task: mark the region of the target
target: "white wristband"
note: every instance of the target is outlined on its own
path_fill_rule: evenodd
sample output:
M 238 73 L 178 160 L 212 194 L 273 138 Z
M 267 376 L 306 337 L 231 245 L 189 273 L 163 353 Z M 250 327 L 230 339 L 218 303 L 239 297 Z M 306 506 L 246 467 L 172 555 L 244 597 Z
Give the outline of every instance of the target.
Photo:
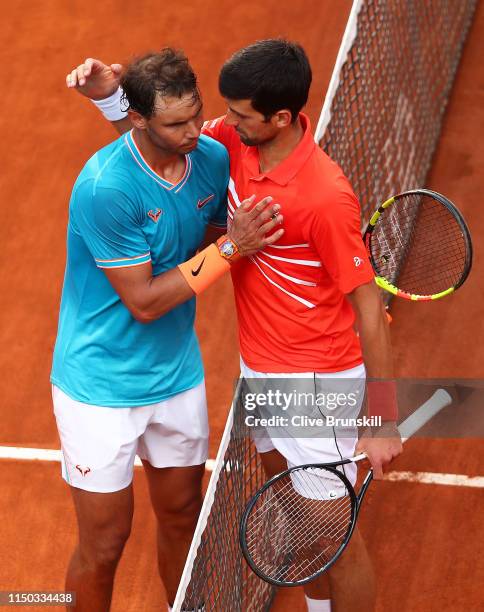
M 123 92 L 120 86 L 112 95 L 107 98 L 99 100 L 91 100 L 99 109 L 107 120 L 112 121 L 117 121 L 123 119 L 127 116 L 127 111 L 122 110 L 121 105 L 121 97 Z

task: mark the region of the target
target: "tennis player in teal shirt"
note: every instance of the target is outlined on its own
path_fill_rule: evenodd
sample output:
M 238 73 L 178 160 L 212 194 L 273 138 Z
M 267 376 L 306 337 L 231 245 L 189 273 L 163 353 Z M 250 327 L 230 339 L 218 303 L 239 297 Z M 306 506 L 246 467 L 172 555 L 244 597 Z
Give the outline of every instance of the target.
M 89 160 L 75 183 L 70 203 L 67 245 L 67 263 L 60 312 L 59 330 L 54 355 L 51 382 L 72 398 L 90 404 L 113 407 L 141 406 L 159 402 L 199 384 L 204 377 L 201 356 L 194 329 L 195 297 L 183 303 L 147 325 L 136 320 L 122 302 L 103 270 L 135 266 L 151 262 L 154 275 L 158 275 L 191 258 L 202 243 L 208 224 L 224 229 L 226 225 L 226 191 L 228 180 L 228 154 L 223 145 L 202 135 L 195 149 L 185 155 L 185 171 L 177 184 L 171 184 L 153 171 L 146 162 L 130 132 L 98 152 Z
M 94 155 L 87 163 L 75 183 L 70 203 L 67 245 L 67 262 L 51 379 L 55 415 L 61 442 L 63 476 L 70 486 L 79 527 L 79 539 L 67 571 L 66 590 L 77 592 L 76 610 L 109 611 L 115 571 L 130 532 L 133 509 L 133 467 L 136 453 L 142 460 L 157 521 L 159 566 L 169 602 L 173 602 L 201 505 L 201 482 L 208 451 L 208 424 L 202 362 L 194 328 L 195 296 L 231 267 L 237 257 L 252 254 L 281 237 L 279 207 L 267 198 L 256 204 L 251 197 L 236 214 L 227 235 L 222 236 L 226 221 L 226 192 L 229 174 L 228 156 L 224 146 L 199 133 L 203 122 L 202 104 L 195 76 L 184 54 L 168 49 L 136 59 L 125 71 L 123 82 L 132 130 Z M 105 115 L 116 120 L 107 102 Z

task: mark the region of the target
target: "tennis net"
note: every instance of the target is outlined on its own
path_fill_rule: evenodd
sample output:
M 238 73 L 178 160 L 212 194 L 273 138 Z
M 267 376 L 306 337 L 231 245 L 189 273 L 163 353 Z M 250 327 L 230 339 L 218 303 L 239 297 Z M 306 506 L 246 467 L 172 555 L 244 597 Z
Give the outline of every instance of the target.
M 350 180 L 362 204 L 362 224 L 367 221 L 370 212 L 381 202 L 397 192 L 424 185 L 440 132 L 443 115 L 477 0 L 355 0 L 352 9 L 316 132 L 315 139 L 341 167 Z M 239 521 L 246 503 L 265 480 L 262 469 L 243 418 L 238 392 L 231 409 L 175 603 L 174 612 L 185 609 L 227 612 L 262 612 L 270 609 L 275 590 L 251 572 L 242 557 L 238 542 Z
M 362 208 L 362 225 L 366 224 L 372 211 L 391 196 L 402 191 L 424 187 L 441 130 L 442 121 L 462 51 L 478 0 L 356 0 L 353 5 L 315 134 L 316 141 L 343 169 L 360 201 Z
M 243 408 L 241 398 L 241 384 L 237 388 L 219 449 L 199 520 L 173 610 L 201 610 L 227 612 L 262 612 L 269 610 L 275 593 L 275 588 L 261 580 L 249 569 L 239 549 L 238 536 L 239 525 L 242 513 L 250 498 L 265 482 L 263 471 L 244 419 L 246 412 Z

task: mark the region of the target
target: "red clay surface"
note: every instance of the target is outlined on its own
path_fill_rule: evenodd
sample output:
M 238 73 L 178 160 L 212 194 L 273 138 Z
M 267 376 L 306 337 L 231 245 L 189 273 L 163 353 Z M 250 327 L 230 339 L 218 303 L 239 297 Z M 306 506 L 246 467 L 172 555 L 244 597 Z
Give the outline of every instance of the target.
M 183 47 L 199 75 L 208 119 L 224 112 L 216 87 L 219 66 L 232 51 L 256 39 L 282 35 L 301 41 L 309 53 L 315 77 L 307 112 L 315 126 L 351 4 L 350 0 L 301 0 L 295 4 L 269 0 L 262 3 L 236 3 L 225 0 L 193 0 L 189 3 L 129 2 L 34 1 L 3 7 L 1 65 L 3 109 L 2 132 L 2 228 L 0 350 L 2 428 L 0 445 L 58 448 L 58 440 L 51 408 L 48 378 L 64 267 L 67 206 L 71 186 L 88 156 L 115 137 L 111 127 L 100 119 L 96 110 L 64 87 L 65 72 L 91 54 L 109 61 L 129 59 L 133 54 L 167 45 Z M 479 198 L 483 185 L 484 79 L 478 45 L 484 30 L 484 6 L 480 6 L 464 53 L 428 186 L 442 192 L 456 202 L 469 222 L 475 248 L 474 270 L 465 286 L 451 298 L 432 304 L 393 303 L 393 336 L 397 369 L 399 376 L 483 378 L 484 333 L 480 315 L 484 278 L 480 272 L 484 219 Z M 383 482 L 374 484 L 361 521 L 379 577 L 379 612 L 475 610 L 482 604 L 483 562 L 476 539 L 481 532 L 476 510 L 483 491 L 433 485 Z M 0 465 L 1 498 L 0 511 L 0 590 L 62 590 L 66 563 L 75 540 L 75 522 L 68 491 L 60 477 L 58 464 L 1 460 Z M 212 432 L 211 457 L 215 455 L 238 370 L 236 326 L 229 279 L 225 279 L 200 298 L 197 324 L 205 361 Z M 135 476 L 136 507 L 133 532 L 119 568 L 112 611 L 141 612 L 162 609 L 163 592 L 156 572 L 154 520 L 141 470 Z M 412 441 L 391 469 L 483 474 L 478 440 Z M 301 591 L 297 589 L 281 593 L 274 610 L 304 610 Z

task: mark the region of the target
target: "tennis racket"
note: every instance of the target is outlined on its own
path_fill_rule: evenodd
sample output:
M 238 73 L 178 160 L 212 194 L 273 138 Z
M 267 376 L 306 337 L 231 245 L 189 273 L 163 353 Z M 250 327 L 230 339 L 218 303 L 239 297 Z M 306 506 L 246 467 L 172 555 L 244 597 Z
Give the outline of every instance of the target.
M 418 189 L 397 194 L 384 202 L 371 218 L 364 234 L 364 239 L 369 257 L 376 275 L 376 283 L 383 289 L 397 296 L 414 301 L 435 300 L 451 294 L 463 284 L 471 270 L 472 260 L 472 244 L 469 230 L 461 214 L 452 202 L 439 193 L 425 189 Z
M 353 533 L 362 501 L 374 475 L 370 468 L 357 495 L 341 466 L 366 458 L 363 453 L 354 457 L 330 464 L 311 464 L 293 467 L 272 478 L 252 497 L 243 514 L 240 525 L 239 538 L 243 554 L 250 567 L 260 578 L 276 586 L 296 586 L 308 583 L 330 568 L 343 552 Z M 447 391 L 440 389 L 399 426 L 399 431 L 404 442 L 452 400 Z

